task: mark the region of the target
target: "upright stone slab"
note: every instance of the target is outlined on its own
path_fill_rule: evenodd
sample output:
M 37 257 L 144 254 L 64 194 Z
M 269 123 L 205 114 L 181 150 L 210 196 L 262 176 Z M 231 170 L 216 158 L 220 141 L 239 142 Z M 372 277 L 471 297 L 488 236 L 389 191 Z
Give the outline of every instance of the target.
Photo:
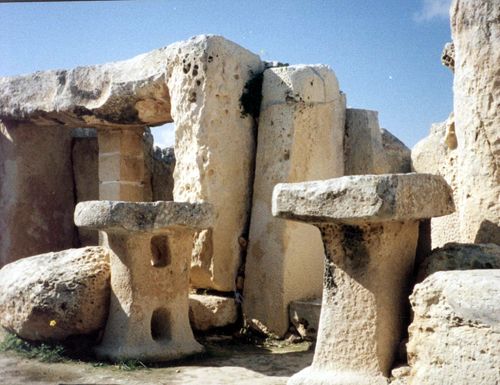
M 251 325 L 265 332 L 283 336 L 289 327 L 288 304 L 294 300 L 321 296 L 321 281 L 324 253 L 320 235 L 317 229 L 307 224 L 284 222 L 272 217 L 271 208 L 272 190 L 277 183 L 330 178 L 343 175 L 343 131 L 345 115 L 345 107 L 335 75 L 327 66 L 308 66 L 303 65 L 267 69 L 264 74 L 261 109 L 260 113 L 252 212 L 250 224 L 249 242 L 246 264 L 243 306 L 245 317 Z
M 458 193 L 457 206 L 460 219 L 459 223 L 461 236 L 460 242 L 493 243 L 500 244 L 500 142 L 499 138 L 500 120 L 498 97 L 500 90 L 499 74 L 500 66 L 500 8 L 497 0 L 480 0 L 476 1 L 456 0 L 451 7 L 451 28 L 455 50 L 454 99 L 455 128 L 458 146 Z
M 263 71 L 263 65 L 258 56 L 219 36 L 203 36 L 191 40 L 189 45 L 180 46 L 172 60 L 176 65 L 169 74 L 167 83 L 171 98 L 172 114 L 176 130 L 175 150 L 176 162 L 174 173 L 174 200 L 191 202 L 204 201 L 211 203 L 214 207 L 216 214 L 213 230 L 198 233 L 192 261 L 191 283 L 194 287 L 230 291 L 234 290 L 236 273 L 239 266 L 241 253 L 239 239 L 246 230 L 249 210 L 255 146 L 253 118 L 244 111 L 241 104 L 241 99 L 246 83 Z
M 106 233 L 106 245 L 112 252 L 110 257 L 111 273 L 111 296 L 110 311 L 103 339 L 97 350 L 98 355 L 115 360 L 134 359 L 153 361 L 163 361 L 179 358 L 188 354 L 200 352 L 203 348 L 195 341 L 190 327 L 188 314 L 189 266 L 194 231 L 209 227 L 214 217 L 209 204 L 195 204 L 172 202 L 137 203 L 109 201 L 90 201 L 77 204 L 75 211 L 75 222 L 78 226 L 100 230 Z
M 316 347 L 312 365 L 292 377 L 287 384 L 312 384 L 365 385 L 386 384 L 402 332 L 402 318 L 409 287 L 418 236 L 418 219 L 447 214 L 454 209 L 450 188 L 441 177 L 423 174 L 391 174 L 383 175 L 348 176 L 331 180 L 290 184 L 278 184 L 273 191 L 273 214 L 279 217 L 313 224 L 320 229 L 326 251 L 322 307 Z
M 388 162 L 385 157 L 385 152 L 383 147 L 382 134 L 378 121 L 378 112 L 369 110 L 359 109 L 346 109 L 345 139 L 345 175 L 381 174 L 391 172 Z
M 9 121 L 0 121 L 0 267 L 21 258 L 56 250 L 68 249 L 75 246 L 77 241 L 76 230 L 73 224 L 72 215 L 74 204 L 74 195 L 71 159 L 71 131 L 55 126 L 41 127 Z
M 462 238 L 460 231 L 459 202 L 459 192 L 458 177 L 459 169 L 457 163 L 458 150 L 456 144 L 455 126 L 453 113 L 447 120 L 441 123 L 432 124 L 429 136 L 417 143 L 412 150 L 412 163 L 414 171 L 421 173 L 430 173 L 442 176 L 452 188 L 455 201 L 457 205 L 457 211 L 449 215 L 431 219 L 431 227 L 426 231 L 430 231 L 431 245 L 429 245 L 429 250 L 444 246 L 447 242 L 459 242 Z

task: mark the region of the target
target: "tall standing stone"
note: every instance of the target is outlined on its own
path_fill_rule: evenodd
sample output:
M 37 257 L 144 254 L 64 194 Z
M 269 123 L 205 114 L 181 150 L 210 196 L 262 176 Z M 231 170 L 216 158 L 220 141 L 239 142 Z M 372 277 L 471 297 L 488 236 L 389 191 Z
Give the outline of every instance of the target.
M 460 219 L 461 242 L 494 243 L 500 244 L 500 126 L 499 101 L 500 83 L 499 79 L 500 61 L 500 7 L 497 0 L 481 0 L 473 1 L 455 0 L 451 8 L 451 27 L 455 50 L 454 101 L 455 127 L 458 145 L 458 208 Z
M 244 298 L 244 311 L 246 319 L 256 328 L 281 336 L 289 329 L 288 304 L 294 300 L 321 296 L 324 251 L 319 230 L 307 224 L 282 221 L 273 217 L 271 212 L 272 192 L 275 185 L 281 182 L 294 182 L 330 178 L 343 175 L 343 130 L 345 118 L 345 105 L 334 72 L 326 66 L 289 66 L 265 70 L 262 91 L 263 96 L 260 115 L 255 177 L 248 252 L 246 262 Z
M 191 40 L 189 44 L 181 46 L 172 60 L 173 65 L 167 81 L 172 107 L 171 114 L 176 126 L 175 141 L 174 200 L 190 202 L 205 201 L 212 204 L 217 214 L 213 229 L 200 232 L 196 239 L 192 262 L 191 283 L 194 287 L 230 291 L 234 290 L 236 273 L 239 266 L 241 253 L 239 239 L 244 232 L 248 219 L 255 146 L 253 118 L 243 111 L 240 100 L 247 82 L 263 71 L 263 65 L 258 56 L 219 36 L 202 36 Z

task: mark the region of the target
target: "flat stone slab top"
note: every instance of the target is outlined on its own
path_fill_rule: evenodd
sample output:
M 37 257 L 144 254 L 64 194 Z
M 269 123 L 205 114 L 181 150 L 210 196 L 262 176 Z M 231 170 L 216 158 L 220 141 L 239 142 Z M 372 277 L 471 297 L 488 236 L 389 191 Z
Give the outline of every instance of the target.
M 75 224 L 80 227 L 85 227 L 100 230 L 110 231 L 151 232 L 160 231 L 173 226 L 182 226 L 194 229 L 204 229 L 210 227 L 214 217 L 211 205 L 207 203 L 189 203 L 168 201 L 148 202 L 99 201 L 86 201 L 78 204 L 75 209 Z
M 442 177 L 436 175 L 411 173 L 413 174 L 394 174 L 347 176 L 328 180 L 285 184 L 276 184 L 273 193 L 273 215 L 287 219 L 312 223 L 336 222 L 350 224 L 371 222 L 398 221 L 404 221 L 435 217 L 449 214 L 454 211 L 454 206 L 451 189 Z

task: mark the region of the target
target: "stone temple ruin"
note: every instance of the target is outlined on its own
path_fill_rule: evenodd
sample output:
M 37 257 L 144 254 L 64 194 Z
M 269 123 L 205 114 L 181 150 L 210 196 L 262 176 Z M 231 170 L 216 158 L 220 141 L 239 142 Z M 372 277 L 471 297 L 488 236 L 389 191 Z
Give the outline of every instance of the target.
M 220 36 L 199 36 L 121 62 L 0 79 L 0 268 L 0 325 L 27 340 L 50 341 L 102 331 L 96 355 L 114 360 L 133 358 L 149 361 L 166 361 L 202 351 L 192 332 L 223 327 L 239 322 L 256 331 L 281 339 L 292 333 L 317 341 L 312 365 L 290 378 L 289 384 L 492 384 L 500 382 L 500 272 L 500 120 L 499 114 L 500 8 L 495 0 L 457 1 L 451 7 L 452 42 L 443 50 L 443 63 L 454 71 L 454 109 L 447 121 L 433 126 L 430 135 L 411 150 L 378 124 L 377 111 L 346 108 L 347 96 L 341 91 L 334 72 L 328 66 L 270 63 Z M 149 128 L 175 122 L 175 148 L 154 149 Z

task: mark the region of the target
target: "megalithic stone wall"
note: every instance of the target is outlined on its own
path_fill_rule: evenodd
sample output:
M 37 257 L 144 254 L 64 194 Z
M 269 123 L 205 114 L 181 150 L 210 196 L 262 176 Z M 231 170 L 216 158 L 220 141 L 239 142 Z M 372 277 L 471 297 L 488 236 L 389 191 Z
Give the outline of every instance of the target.
M 243 112 L 240 100 L 247 82 L 262 72 L 264 66 L 258 56 L 221 37 L 212 36 L 193 39 L 189 44 L 181 47 L 172 59 L 173 68 L 167 80 L 172 106 L 171 114 L 175 123 L 175 148 L 176 164 L 174 172 L 174 200 L 190 202 L 209 202 L 215 207 L 216 219 L 212 230 L 205 230 L 197 235 L 191 269 L 191 283 L 194 287 L 230 291 L 234 290 L 236 274 L 240 264 L 240 248 L 239 239 L 245 230 L 249 213 L 255 146 L 253 117 Z
M 36 127 L 28 123 L 0 122 L 0 267 L 21 258 L 40 253 L 71 248 L 75 246 L 77 237 L 73 222 L 74 192 L 71 159 L 71 131 L 57 126 Z
M 455 128 L 458 147 L 458 206 L 461 242 L 491 243 L 500 244 L 500 79 L 500 8 L 498 0 L 479 0 L 473 1 L 455 0 L 451 8 L 451 28 L 455 51 L 454 99 Z
M 252 212 L 250 225 L 249 246 L 246 263 L 243 310 L 246 318 L 253 326 L 266 332 L 283 336 L 289 327 L 288 304 L 294 300 L 321 296 L 324 253 L 320 233 L 315 227 L 306 224 L 283 221 L 273 217 L 271 212 L 272 192 L 275 185 L 281 182 L 295 182 L 329 178 L 344 175 L 343 144 L 345 113 L 345 99 L 341 93 L 334 73 L 326 66 L 290 66 L 265 70 L 262 91 L 263 96 L 260 113 Z

